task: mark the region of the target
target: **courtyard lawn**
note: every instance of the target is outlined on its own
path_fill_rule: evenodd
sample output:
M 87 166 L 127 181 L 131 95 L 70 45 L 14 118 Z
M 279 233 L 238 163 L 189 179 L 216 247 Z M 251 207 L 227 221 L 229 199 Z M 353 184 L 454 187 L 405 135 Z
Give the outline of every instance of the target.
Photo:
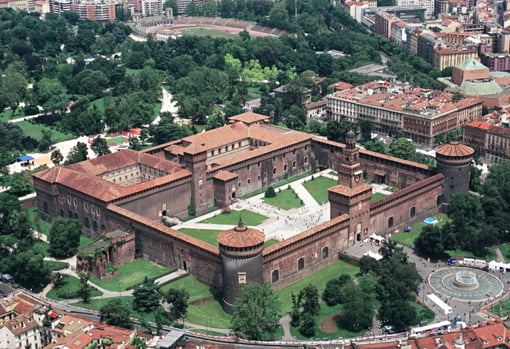
M 320 205 L 324 204 L 328 202 L 328 191 L 327 189 L 338 184 L 335 180 L 325 177 L 321 176 L 311 180 L 307 181 L 303 184 L 304 186 L 312 196 Z
M 228 225 L 237 226 L 240 218 L 245 226 L 256 226 L 260 224 L 269 217 L 264 216 L 248 210 L 243 209 L 242 211 L 233 210 L 229 212 L 224 212 L 220 214 L 204 220 L 198 223 L 219 224 L 223 224 Z
M 213 328 L 218 328 L 227 329 L 231 328 L 231 316 L 227 314 L 223 311 L 222 307 L 219 301 L 215 300 L 212 300 L 205 303 L 198 305 L 189 304 L 187 314 L 185 320 L 193 324 L 197 324 Z
M 222 232 L 221 230 L 203 229 L 182 228 L 178 230 L 185 234 L 193 237 L 210 244 L 214 246 L 219 246 L 217 241 L 216 239 L 218 235 Z
M 264 248 L 266 248 L 275 244 L 279 242 L 278 240 L 274 239 L 269 239 L 264 242 Z
M 435 312 L 430 309 L 419 303 L 414 302 L 416 303 L 411 303 L 414 308 L 416 309 L 417 317 L 417 321 L 415 325 L 418 325 L 423 322 L 430 323 L 434 321 L 435 317 Z
M 386 196 L 385 194 L 381 193 L 374 193 L 372 196 L 370 201 L 372 201 L 373 202 L 378 200 L 381 199 Z
M 189 296 L 189 304 L 200 300 L 207 299 L 212 299 L 213 295 L 209 287 L 206 286 L 198 281 L 191 275 L 187 275 L 185 276 L 171 281 L 165 284 L 158 289 L 162 294 L 166 294 L 170 288 L 179 289 L 184 289 L 188 292 Z
M 482 257 L 475 256 L 472 252 L 458 249 L 454 250 L 446 250 L 445 252 L 452 257 L 460 257 L 478 259 L 489 261 L 495 260 L 497 257 L 496 251 L 492 248 L 487 248 L 488 253 L 486 256 Z
M 75 299 L 80 298 L 77 295 L 77 291 L 81 288 L 81 284 L 79 279 L 75 277 L 67 275 L 63 275 L 62 285 L 60 288 L 60 296 L 57 288 L 53 287 L 46 295 L 46 297 L 54 300 Z M 103 293 L 95 288 L 92 288 L 91 297 L 101 296 Z
M 414 248 L 414 242 L 416 238 L 420 235 L 421 231 L 425 225 L 425 224 L 421 222 L 411 227 L 411 232 L 407 232 L 401 231 L 398 233 L 391 236 L 391 239 L 404 245 Z M 444 214 L 439 214 L 433 217 L 439 220 L 436 224 L 439 228 L 448 221 L 448 217 Z
M 500 245 L 499 248 L 504 258 L 507 263 L 510 261 L 510 245 L 509 245 L 503 244 L 505 245 Z
M 271 198 L 265 197 L 263 198 L 264 202 L 270 205 L 286 210 L 297 208 L 304 206 L 304 202 L 300 199 L 292 188 L 287 188 L 287 189 L 276 192 L 276 196 Z
M 111 300 L 116 299 L 120 299 L 123 303 L 128 304 L 131 310 L 130 317 L 138 319 L 143 319 L 152 322 L 156 322 L 155 315 L 156 311 L 149 313 L 139 313 L 133 310 L 131 306 L 134 298 L 133 296 L 122 296 L 118 297 L 99 299 L 92 299 L 89 303 L 85 304 L 81 302 L 72 303 L 73 306 L 81 307 L 82 308 L 100 311 L 101 307 Z M 171 325 L 171 321 L 169 319 L 167 325 Z M 166 316 L 162 316 L 163 319 L 168 319 Z M 160 307 L 162 311 L 164 310 Z
M 109 138 L 106 140 L 109 145 L 112 145 L 114 143 L 117 145 L 121 145 L 119 144 L 125 143 L 127 138 L 123 136 L 117 136 L 113 138 Z
M 87 237 L 83 235 L 80 236 L 80 241 L 78 249 L 79 250 L 91 244 L 94 240 Z
M 347 274 L 353 277 L 355 275 L 359 272 L 359 268 L 343 261 L 336 261 L 336 262 L 294 283 L 275 292 L 282 304 L 281 312 L 282 316 L 288 313 L 292 310 L 292 304 L 290 301 L 292 293 L 299 294 L 300 290 L 309 284 L 315 285 L 318 289 L 321 296 L 328 281 L 342 274 Z
M 124 291 L 142 283 L 145 277 L 152 279 L 171 273 L 173 270 L 157 266 L 151 262 L 143 259 L 138 259 L 130 263 L 119 267 L 118 268 L 119 274 L 111 278 L 101 280 L 94 275 L 91 275 L 90 281 L 102 288 L 112 291 Z
M 275 188 L 282 186 L 286 184 L 291 183 L 300 179 L 304 178 L 313 174 L 312 170 L 307 172 L 290 178 L 288 178 L 282 181 L 272 185 L 274 189 Z M 250 198 L 265 192 L 266 191 L 268 187 L 263 188 L 248 194 L 242 196 L 241 198 L 243 199 Z
M 75 138 L 72 134 L 66 134 L 59 131 L 53 128 L 51 128 L 42 124 L 32 123 L 28 121 L 22 121 L 15 124 L 20 127 L 21 127 L 24 132 L 25 136 L 29 136 L 39 141 L 42 137 L 42 129 L 51 131 L 52 135 L 52 143 L 56 143 L 68 140 Z

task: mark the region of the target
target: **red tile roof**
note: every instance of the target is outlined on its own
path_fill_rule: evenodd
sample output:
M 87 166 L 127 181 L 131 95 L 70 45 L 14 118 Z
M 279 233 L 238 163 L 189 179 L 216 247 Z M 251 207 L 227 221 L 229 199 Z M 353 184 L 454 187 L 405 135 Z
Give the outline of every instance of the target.
M 492 124 L 482 121 L 475 120 L 465 124 L 465 126 L 471 127 L 478 128 L 485 130 L 487 130 L 491 128 Z
M 265 234 L 259 230 L 245 226 L 244 227 L 241 221 L 239 225 L 231 229 L 226 230 L 222 232 L 217 236 L 217 240 L 220 246 L 225 246 L 233 248 L 248 248 L 252 247 L 259 246 L 264 243 L 265 239 Z
M 247 112 L 241 114 L 230 117 L 229 119 L 230 123 L 239 121 L 244 123 L 248 125 L 259 122 L 265 122 L 263 123 L 269 122 L 270 118 L 269 117 L 264 115 L 251 112 Z
M 474 154 L 474 149 L 468 146 L 462 144 L 458 142 L 449 142 L 451 143 L 444 144 L 439 146 L 434 149 L 436 153 L 436 154 L 444 156 L 459 157 L 470 156 Z

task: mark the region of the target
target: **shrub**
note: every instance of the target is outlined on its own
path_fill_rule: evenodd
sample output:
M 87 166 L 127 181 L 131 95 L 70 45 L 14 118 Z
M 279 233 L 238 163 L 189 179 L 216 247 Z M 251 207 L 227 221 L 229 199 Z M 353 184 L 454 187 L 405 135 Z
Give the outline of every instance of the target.
M 270 186 L 271 187 L 268 187 L 265 193 L 265 197 L 268 198 L 276 197 L 276 194 L 274 188 Z

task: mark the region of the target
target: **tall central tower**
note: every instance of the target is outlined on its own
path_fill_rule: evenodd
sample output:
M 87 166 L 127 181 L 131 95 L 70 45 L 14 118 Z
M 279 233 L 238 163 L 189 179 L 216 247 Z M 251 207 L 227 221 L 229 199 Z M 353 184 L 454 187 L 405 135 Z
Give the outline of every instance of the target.
M 372 194 L 372 187 L 363 182 L 363 168 L 359 160 L 359 151 L 356 145 L 354 131 L 348 131 L 346 138 L 346 146 L 342 152 L 342 161 L 338 170 L 338 185 L 329 189 L 330 213 L 331 218 L 345 214 L 349 215 L 350 220 L 349 227 L 349 243 L 353 244 L 368 237 L 369 232 L 370 214 L 370 201 Z

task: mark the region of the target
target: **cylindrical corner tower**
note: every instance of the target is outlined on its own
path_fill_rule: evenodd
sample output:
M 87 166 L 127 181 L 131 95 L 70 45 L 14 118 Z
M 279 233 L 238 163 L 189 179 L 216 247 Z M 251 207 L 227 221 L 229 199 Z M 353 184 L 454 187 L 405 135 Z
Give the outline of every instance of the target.
M 466 192 L 469 190 L 470 172 L 470 165 L 473 158 L 474 149 L 458 142 L 449 142 L 451 143 L 441 145 L 435 148 L 437 165 L 437 171 L 444 176 L 443 192 L 441 200 L 441 204 L 447 205 L 450 201 L 450 197 L 453 193 L 462 192 Z
M 242 287 L 247 284 L 263 284 L 262 259 L 262 251 L 264 246 L 265 234 L 258 230 L 250 228 L 244 226 L 241 219 L 237 227 L 224 231 L 218 235 L 217 239 L 219 246 L 222 264 L 223 292 L 223 310 L 231 315 L 234 311 L 234 302 L 241 294 Z

